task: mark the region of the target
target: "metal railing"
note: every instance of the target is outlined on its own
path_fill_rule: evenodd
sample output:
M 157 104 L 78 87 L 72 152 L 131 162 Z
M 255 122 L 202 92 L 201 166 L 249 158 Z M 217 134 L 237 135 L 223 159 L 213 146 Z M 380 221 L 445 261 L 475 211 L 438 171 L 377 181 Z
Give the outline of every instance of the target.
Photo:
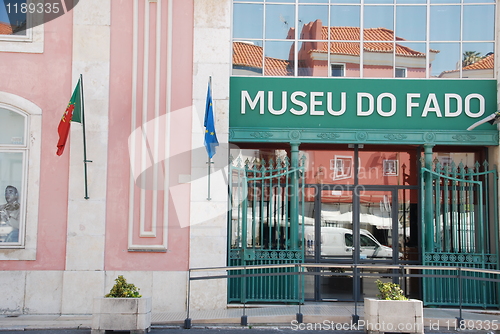
M 457 291 L 459 302 L 458 316 L 456 318 L 458 328 L 463 321 L 462 288 L 463 280 L 477 280 L 497 283 L 497 289 L 500 289 L 500 270 L 484 269 L 461 267 L 440 267 L 421 265 L 392 265 L 350 264 L 304 263 L 291 263 L 289 264 L 255 265 L 243 266 L 220 267 L 200 268 L 192 268 L 188 270 L 187 305 L 187 315 L 184 321 L 184 328 L 189 330 L 192 326 L 192 320 L 190 317 L 190 305 L 191 281 L 219 279 L 227 279 L 237 277 L 243 278 L 269 276 L 282 276 L 299 275 L 298 283 L 299 293 L 303 293 L 303 276 L 309 275 L 320 276 L 352 276 L 353 282 L 356 290 L 356 284 L 360 284 L 358 278 L 365 277 L 387 277 L 408 278 L 412 277 L 425 278 L 433 277 L 444 278 L 454 278 L 458 280 Z M 351 269 L 353 273 L 339 272 L 334 272 L 308 271 L 307 268 L 312 269 L 320 268 L 345 269 Z M 271 272 L 248 273 L 249 271 L 267 269 L 279 269 L 294 268 L 297 270 L 285 272 Z M 359 302 L 357 296 L 354 300 L 354 314 L 352 314 L 352 322 L 356 324 L 359 319 L 358 310 Z M 248 325 L 248 321 L 246 313 L 246 303 L 243 303 L 241 319 L 240 324 L 244 326 Z M 303 323 L 303 315 L 301 312 L 302 303 L 298 303 L 297 308 L 296 319 L 298 323 Z M 193 276 L 193 273 L 208 272 L 216 273 L 225 271 L 232 273 L 198 276 Z M 488 277 L 466 276 L 465 273 L 476 273 L 487 274 L 498 278 Z M 385 272 L 360 272 L 360 270 L 381 270 Z M 246 272 L 243 274 L 236 274 L 235 271 L 241 271 Z M 419 271 L 422 273 L 412 273 L 409 271 Z M 449 274 L 442 274 L 440 273 L 449 272 Z M 440 274 L 435 274 L 438 270 Z

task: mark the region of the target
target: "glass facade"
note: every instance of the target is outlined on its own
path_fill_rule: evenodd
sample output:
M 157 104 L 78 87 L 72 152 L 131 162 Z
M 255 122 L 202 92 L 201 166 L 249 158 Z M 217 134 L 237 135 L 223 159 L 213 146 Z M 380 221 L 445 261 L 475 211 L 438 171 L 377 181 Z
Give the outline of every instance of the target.
M 285 0 L 277 1 L 261 0 L 245 1 L 233 0 L 233 75 L 347 77 L 394 78 L 494 78 L 495 1 L 491 0 L 429 0 L 367 0 L 362 3 L 358 0 Z

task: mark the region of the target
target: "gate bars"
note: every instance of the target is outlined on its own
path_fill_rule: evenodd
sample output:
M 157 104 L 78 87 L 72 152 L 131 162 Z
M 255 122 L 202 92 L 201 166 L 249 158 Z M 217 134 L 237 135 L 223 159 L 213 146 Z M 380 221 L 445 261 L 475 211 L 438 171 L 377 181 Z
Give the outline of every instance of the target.
M 279 158 L 267 162 L 261 159 L 247 160 L 243 163 L 241 157 L 230 163 L 230 204 L 228 219 L 228 266 L 237 266 L 276 264 L 290 264 L 304 261 L 304 253 L 300 238 L 303 234 L 303 222 L 299 222 L 299 202 L 303 201 L 304 195 L 298 185 L 303 184 L 305 156 L 295 162 L 292 150 L 292 162 L 297 166 L 291 166 L 288 157 Z M 257 277 L 240 277 L 241 273 L 245 274 L 246 270 L 237 269 L 229 271 L 234 277 L 228 279 L 228 302 L 270 301 L 301 302 L 303 297 L 298 288 L 297 276 L 277 275 L 268 275 Z M 288 267 L 259 269 L 258 273 L 290 273 L 297 269 L 293 266 Z
M 482 165 L 476 162 L 473 167 L 468 167 L 461 163 L 457 165 L 453 162 L 449 165 L 443 165 L 435 160 L 431 166 L 422 167 L 422 207 L 423 226 L 422 230 L 423 250 L 423 265 L 442 267 L 453 267 L 487 269 L 499 269 L 499 245 L 497 177 L 496 169 L 488 170 L 489 165 L 486 161 Z M 425 305 L 456 306 L 461 303 L 465 306 L 476 306 L 485 307 L 498 306 L 500 301 L 499 283 L 476 280 L 467 280 L 459 287 L 460 281 L 455 278 L 423 278 L 423 297 Z M 486 272 L 462 271 L 463 275 L 481 278 L 490 277 Z M 433 270 L 429 273 L 439 273 L 443 270 Z M 459 293 L 450 293 L 458 289 Z

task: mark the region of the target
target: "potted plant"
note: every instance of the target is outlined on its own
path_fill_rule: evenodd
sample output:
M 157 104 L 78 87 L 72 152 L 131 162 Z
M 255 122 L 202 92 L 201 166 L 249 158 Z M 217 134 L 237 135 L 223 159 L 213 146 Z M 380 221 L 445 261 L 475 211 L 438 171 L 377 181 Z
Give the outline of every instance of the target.
M 377 296 L 380 299 L 370 298 L 364 298 L 364 327 L 366 332 L 370 334 L 389 332 L 412 333 L 424 333 L 423 320 L 423 304 L 421 300 L 409 299 L 405 297 L 403 292 L 398 284 L 392 283 L 387 283 L 377 280 L 376 282 L 379 292 Z
M 108 294 L 106 294 L 104 298 L 100 297 L 94 299 L 91 334 L 103 333 L 107 330 L 127 330 L 136 333 L 144 333 L 150 330 L 151 324 L 151 311 L 152 307 L 151 298 L 143 298 L 139 293 L 139 289 L 134 284 L 128 283 L 124 277 L 121 275 L 115 279 L 115 283 Z

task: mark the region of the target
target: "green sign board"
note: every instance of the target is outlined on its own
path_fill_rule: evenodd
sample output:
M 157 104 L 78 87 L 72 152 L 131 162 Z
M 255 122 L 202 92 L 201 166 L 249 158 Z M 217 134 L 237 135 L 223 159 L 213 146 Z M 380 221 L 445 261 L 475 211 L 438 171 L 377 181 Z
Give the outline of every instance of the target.
M 232 77 L 230 83 L 230 128 L 267 128 L 282 129 L 289 128 L 312 129 L 343 129 L 432 130 L 447 130 L 464 131 L 472 124 L 496 111 L 497 100 L 496 80 L 450 80 L 372 79 L 322 78 L 274 78 L 252 77 Z M 471 131 L 494 130 L 496 126 L 485 123 Z

